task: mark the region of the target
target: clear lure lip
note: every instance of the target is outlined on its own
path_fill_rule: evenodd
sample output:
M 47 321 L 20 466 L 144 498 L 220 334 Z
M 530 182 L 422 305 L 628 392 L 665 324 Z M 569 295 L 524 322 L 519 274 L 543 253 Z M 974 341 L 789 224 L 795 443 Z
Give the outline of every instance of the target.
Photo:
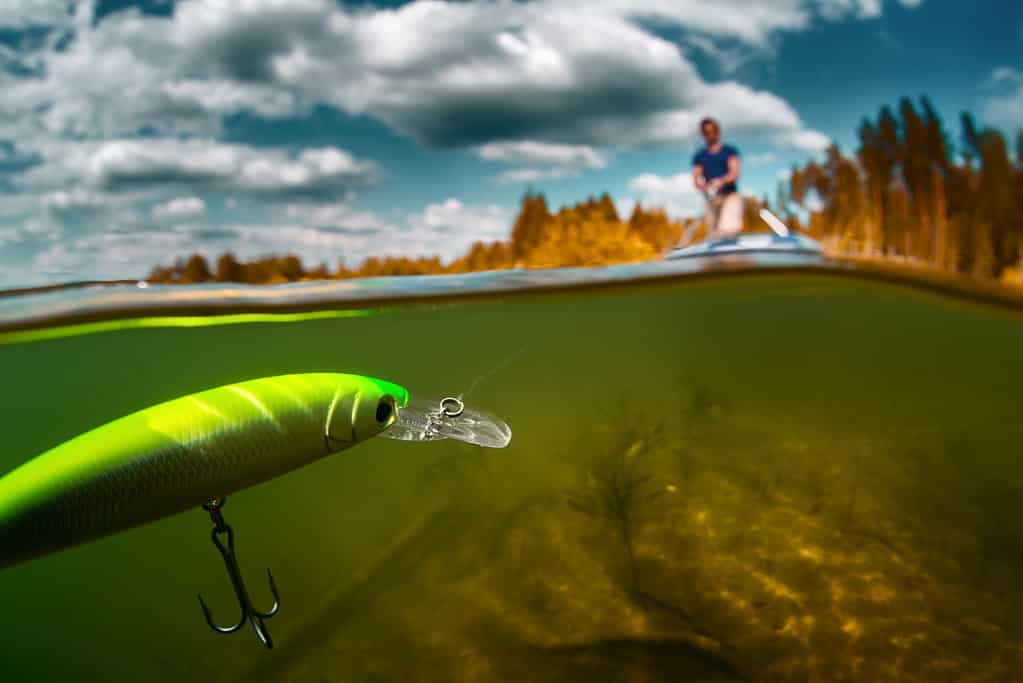
M 422 398 L 412 398 L 406 407 L 400 408 L 396 423 L 379 435 L 383 437 L 406 441 L 429 441 L 450 439 L 487 448 L 504 448 L 511 442 L 512 429 L 501 419 L 484 411 L 467 407 L 459 397 L 447 397 L 442 399 Z

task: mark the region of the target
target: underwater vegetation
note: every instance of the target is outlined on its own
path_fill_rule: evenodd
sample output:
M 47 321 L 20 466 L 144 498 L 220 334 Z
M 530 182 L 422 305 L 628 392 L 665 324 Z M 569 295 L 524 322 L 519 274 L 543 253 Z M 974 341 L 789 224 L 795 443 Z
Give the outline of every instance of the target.
M 382 681 L 415 674 L 422 680 L 509 680 L 525 676 L 538 680 L 859 681 L 1009 680 L 1023 666 L 1022 621 L 999 604 L 1015 572 L 1001 585 L 989 581 L 995 565 L 1020 567 L 1019 524 L 1008 530 L 1005 505 L 996 496 L 976 516 L 978 543 L 988 546 L 984 573 L 977 574 L 975 548 L 951 545 L 946 536 L 962 519 L 941 528 L 926 517 L 956 497 L 970 498 L 989 483 L 942 477 L 929 463 L 886 450 L 884 441 L 827 439 L 793 443 L 765 429 L 754 416 L 705 408 L 726 401 L 706 385 L 695 385 L 668 406 L 685 419 L 670 426 L 637 399 L 622 400 L 594 432 L 557 451 L 567 470 L 561 484 L 518 498 L 498 495 L 500 478 L 482 472 L 501 465 L 470 466 L 471 451 L 457 447 L 441 461 L 463 460 L 453 500 L 348 597 L 357 604 L 367 594 L 405 616 L 401 633 L 389 628 L 384 643 L 358 636 L 378 620 L 367 613 L 345 616 L 356 621 L 335 634 L 338 662 L 330 670 L 372 666 Z M 396 662 L 383 667 L 375 654 L 390 648 L 409 648 L 438 663 L 437 671 L 405 670 Z M 284 680 L 299 680 L 320 657 L 308 651 L 302 664 L 291 661 L 272 672 Z M 934 456 L 950 469 L 971 467 L 959 447 Z M 464 499 L 469 482 L 492 501 L 483 508 Z M 906 496 L 922 465 L 935 475 L 927 485 Z M 681 443 L 698 431 L 701 443 L 680 460 Z M 458 644 L 461 664 L 453 670 L 441 664 Z M 407 638 L 430 627 L 430 646 Z M 444 605 L 459 605 L 456 616 L 441 613 Z M 741 447 L 757 456 L 729 458 Z M 412 585 L 397 586 L 397 577 L 411 578 Z M 352 637 L 362 655 L 352 659 Z

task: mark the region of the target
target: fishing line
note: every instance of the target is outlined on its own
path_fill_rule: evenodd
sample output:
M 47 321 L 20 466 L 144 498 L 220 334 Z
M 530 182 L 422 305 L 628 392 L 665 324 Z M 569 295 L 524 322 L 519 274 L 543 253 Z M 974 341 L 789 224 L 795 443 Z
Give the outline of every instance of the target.
M 517 350 L 510 353 L 504 359 L 500 361 L 489 370 L 476 377 L 470 384 L 468 389 L 458 395 L 459 400 L 463 400 L 470 395 L 475 388 L 484 380 L 489 378 L 512 363 L 515 359 L 523 354 L 534 343 L 530 341 Z

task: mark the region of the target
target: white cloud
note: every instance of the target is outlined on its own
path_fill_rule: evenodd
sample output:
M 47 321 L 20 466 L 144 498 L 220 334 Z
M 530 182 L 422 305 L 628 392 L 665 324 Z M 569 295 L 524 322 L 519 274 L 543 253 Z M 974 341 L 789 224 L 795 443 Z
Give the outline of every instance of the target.
M 591 146 L 583 145 L 571 145 L 539 142 L 530 140 L 514 142 L 498 142 L 485 144 L 478 149 L 479 156 L 484 160 L 497 161 L 514 164 L 540 164 L 565 168 L 603 169 L 607 164 L 605 157 Z
M 73 4 L 72 0 L 0 0 L 0 28 L 19 30 L 36 27 L 47 27 L 67 23 L 71 16 Z
M 170 18 L 121 10 L 93 24 L 89 2 L 78 5 L 77 30 L 64 48 L 40 51 L 38 77 L 8 81 L 0 108 L 0 135 L 26 139 L 25 133 L 105 138 L 130 135 L 145 127 L 167 135 L 216 135 L 225 115 L 246 111 L 277 117 L 296 114 L 315 102 L 330 103 L 352 114 L 367 114 L 420 141 L 439 146 L 487 145 L 496 141 L 608 146 L 690 141 L 693 131 L 673 125 L 670 132 L 644 133 L 644 123 L 690 120 L 699 111 L 729 112 L 752 132 L 800 132 L 803 127 L 788 105 L 772 95 L 731 83 L 707 84 L 674 44 L 659 38 L 636 22 L 651 19 L 679 26 L 706 48 L 718 39 L 763 47 L 778 33 L 806 29 L 817 17 L 830 20 L 878 14 L 881 0 L 563 0 L 450 2 L 423 0 L 391 9 L 347 9 L 327 0 L 181 0 Z M 4 0 L 8 15 L 58 15 L 66 4 L 40 0 Z
M 827 136 L 817 131 L 811 130 L 802 130 L 800 131 L 783 132 L 778 134 L 773 138 L 776 143 L 784 147 L 791 147 L 805 152 L 816 153 L 823 151 L 832 144 L 832 140 Z
M 286 217 L 310 226 L 355 234 L 373 234 L 396 230 L 394 226 L 371 212 L 355 210 L 350 203 L 297 203 L 287 205 L 284 212 Z
M 62 229 L 60 222 L 34 220 L 16 228 L 0 228 L 0 244 L 6 249 L 19 249 L 24 258 L 0 271 L 0 287 L 74 279 L 143 277 L 153 265 L 166 265 L 198 251 L 212 263 L 227 250 L 244 260 L 271 255 L 297 254 L 308 267 L 325 262 L 333 268 L 341 258 L 350 267 L 370 256 L 438 256 L 447 261 L 464 255 L 476 240 L 486 242 L 507 239 L 515 216 L 512 210 L 496 205 L 474 205 L 455 198 L 427 205 L 421 211 L 393 215 L 393 221 L 368 211 L 358 211 L 346 205 L 287 204 L 283 209 L 282 220 L 263 223 L 241 223 L 209 224 L 184 211 L 177 215 L 164 214 L 159 225 L 132 211 L 111 211 L 106 219 L 109 229 L 102 232 L 85 232 Z
M 285 116 L 301 111 L 305 105 L 295 93 L 271 83 L 248 82 L 220 76 L 207 65 L 197 64 L 175 39 L 174 19 L 142 15 L 136 10 L 117 12 L 93 23 L 91 2 L 78 3 L 73 28 L 63 46 L 50 39 L 39 46 L 22 50 L 7 59 L 16 62 L 30 74 L 17 77 L 0 75 L 5 94 L 0 100 L 0 137 L 30 142 L 34 138 L 54 139 L 64 136 L 93 139 L 133 135 L 144 129 L 166 135 L 212 135 L 219 132 L 224 116 L 250 110 L 264 116 Z
M 153 207 L 151 212 L 153 217 L 158 220 L 169 220 L 191 218 L 203 214 L 206 210 L 206 202 L 198 196 L 175 198 Z
M 716 39 L 729 39 L 760 47 L 766 47 L 771 39 L 779 33 L 803 30 L 809 27 L 815 19 L 838 21 L 850 18 L 865 19 L 880 16 L 883 6 L 882 0 L 545 0 L 547 6 L 587 13 L 602 12 L 612 15 L 636 19 L 652 19 L 660 23 L 672 25 Z M 924 0 L 899 0 L 902 5 L 909 7 L 919 6 Z
M 809 212 L 818 212 L 824 209 L 826 205 L 818 192 L 812 187 L 806 194 L 801 205 L 802 208 Z
M 534 164 L 540 166 L 527 166 L 501 172 L 496 179 L 499 184 L 521 184 L 575 177 L 583 170 L 604 169 L 607 165 L 606 156 L 590 146 L 548 143 L 526 140 L 515 142 L 503 142 L 489 143 L 478 148 L 477 152 L 482 159 L 510 164 Z
M 697 50 L 710 58 L 717 64 L 723 74 L 730 75 L 734 73 L 747 62 L 760 54 L 760 50 L 752 49 L 743 43 L 725 44 L 712 38 L 698 34 L 693 34 L 686 37 L 683 47 L 687 55 Z
M 32 144 L 32 139 L 130 137 L 143 128 L 167 136 L 216 136 L 224 116 L 245 111 L 278 117 L 296 114 L 315 102 L 330 104 L 352 114 L 366 114 L 426 144 L 441 146 L 535 145 L 587 154 L 572 167 L 595 168 L 601 148 L 692 141 L 694 121 L 703 113 L 717 112 L 728 125 L 757 134 L 794 134 L 805 131 L 797 115 L 781 98 L 731 82 L 706 83 L 677 47 L 634 23 L 635 18 L 660 18 L 708 35 L 761 43 L 776 31 L 802 29 L 817 10 L 808 0 L 670 2 L 663 0 L 588 3 L 585 9 L 575 0 L 445 2 L 426 0 L 387 10 L 346 10 L 324 0 L 183 0 L 169 19 L 122 10 L 93 25 L 87 15 L 64 48 L 39 51 L 37 76 L 8 81 L 0 107 L 0 136 Z M 504 153 L 535 157 L 536 150 L 508 148 Z
M 882 12 L 882 0 L 817 0 L 818 10 L 824 19 L 838 20 L 848 16 L 852 16 L 863 19 L 879 17 Z
M 557 180 L 579 176 L 579 171 L 563 168 L 519 168 L 502 172 L 495 179 L 500 184 L 527 184 L 550 180 Z
M 287 209 L 288 216 L 302 222 L 293 224 L 257 226 L 232 226 L 239 237 L 222 242 L 226 249 L 231 244 L 239 245 L 235 252 L 244 258 L 268 254 L 297 253 L 307 265 L 322 262 L 334 264 L 342 257 L 348 266 L 356 265 L 369 256 L 384 256 L 407 257 L 436 256 L 449 260 L 464 255 L 474 242 L 508 239 L 513 221 L 513 211 L 496 205 L 473 205 L 454 197 L 441 202 L 427 205 L 419 212 L 396 215 L 392 221 L 370 212 L 356 211 L 345 205 L 323 206 L 318 207 L 294 205 Z M 207 250 L 212 254 L 220 248 L 219 244 Z
M 1015 83 L 1023 81 L 1023 73 L 1011 67 L 1006 67 L 998 67 L 992 72 L 991 81 L 993 84 L 1004 83 Z
M 629 183 L 629 188 L 636 196 L 637 201 L 647 207 L 662 207 L 671 215 L 677 217 L 691 216 L 701 210 L 703 205 L 703 197 L 695 187 L 690 173 L 684 172 L 670 176 L 662 176 L 651 173 L 644 173 L 632 179 Z
M 448 255 L 460 255 L 475 241 L 490 241 L 507 238 L 510 233 L 513 218 L 511 212 L 504 208 L 496 205 L 485 205 L 481 206 L 467 205 L 457 198 L 448 198 L 445 202 L 427 205 L 420 214 L 411 217 L 409 221 L 409 231 L 416 236 L 414 241 L 423 246 L 432 245 L 436 252 Z
M 988 88 L 990 94 L 983 99 L 981 113 L 984 120 L 994 125 L 1002 128 L 1011 134 L 1023 125 L 1023 72 L 1009 67 L 1001 67 L 994 70 Z
M 637 17 L 665 17 L 693 29 L 761 43 L 771 31 L 804 27 L 813 11 L 803 0 L 787 0 L 788 9 L 734 0 L 725 3 L 611 2 L 581 5 L 570 0 L 463 2 L 422 1 L 387 10 L 344 11 L 317 0 L 306 0 L 294 6 L 275 0 L 251 0 L 208 5 L 192 0 L 181 5 L 174 19 L 175 44 L 185 53 L 185 62 L 202 65 L 206 72 L 248 84 L 271 84 L 296 96 L 295 102 L 327 102 L 351 114 L 372 116 L 401 133 L 433 146 L 558 145 L 585 148 L 624 146 L 693 140 L 695 120 L 705 111 L 727 112 L 744 131 L 769 134 L 804 130 L 795 112 L 780 98 L 733 83 L 707 84 L 674 44 L 659 38 L 632 22 Z M 663 120 L 687 123 L 660 130 L 655 126 Z
M 47 206 L 58 211 L 72 211 L 80 209 L 93 209 L 107 206 L 110 202 L 110 198 L 102 194 L 79 187 L 67 190 L 58 190 L 48 195 L 44 200 Z
M 268 149 L 204 139 L 159 138 L 155 139 L 116 139 L 103 142 L 59 142 L 42 145 L 36 149 L 43 161 L 16 178 L 23 189 L 83 185 L 112 192 L 145 188 L 185 187 L 200 192 L 214 190 L 238 192 L 261 196 L 303 196 L 334 200 L 374 183 L 379 171 L 374 163 L 357 159 L 345 151 L 334 147 L 305 149 L 295 155 L 273 147 Z
M 743 162 L 751 166 L 765 166 L 777 163 L 779 159 L 778 155 L 772 152 L 764 152 L 766 153 L 752 154 L 744 157 Z
M 801 0 L 549 0 L 546 5 L 581 13 L 602 12 L 615 16 L 642 19 L 652 19 L 684 28 L 717 38 L 728 38 L 755 45 L 765 45 L 771 36 L 780 31 L 799 30 L 807 27 L 812 19 L 814 3 Z

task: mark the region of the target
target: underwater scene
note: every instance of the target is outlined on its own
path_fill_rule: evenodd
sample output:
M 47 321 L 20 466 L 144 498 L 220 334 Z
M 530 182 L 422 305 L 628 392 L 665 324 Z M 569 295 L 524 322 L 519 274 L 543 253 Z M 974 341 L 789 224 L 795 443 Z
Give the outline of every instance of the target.
M 106 329 L 5 338 L 0 350 L 5 427 L 0 468 L 5 473 L 72 437 L 148 406 L 222 385 L 288 373 L 343 372 L 378 378 L 407 387 L 413 400 L 453 396 L 508 423 L 514 435 L 506 448 L 483 448 L 449 439 L 417 442 L 370 437 L 348 449 L 230 496 L 222 511 L 234 530 L 240 570 L 256 610 L 270 609 L 269 567 L 281 609 L 265 622 L 275 648 L 261 648 L 248 625 L 229 637 L 211 631 L 196 596 L 201 593 L 216 624 L 233 625 L 240 607 L 211 536 L 211 516 L 199 508 L 1 570 L 0 680 L 270 681 L 1010 681 L 1023 676 L 1023 429 L 1016 392 L 1023 381 L 1023 319 L 1018 308 L 831 269 L 797 272 L 754 270 L 725 276 L 614 283 L 607 287 L 400 300 L 273 319 L 181 318 L 143 327 L 128 320 Z

